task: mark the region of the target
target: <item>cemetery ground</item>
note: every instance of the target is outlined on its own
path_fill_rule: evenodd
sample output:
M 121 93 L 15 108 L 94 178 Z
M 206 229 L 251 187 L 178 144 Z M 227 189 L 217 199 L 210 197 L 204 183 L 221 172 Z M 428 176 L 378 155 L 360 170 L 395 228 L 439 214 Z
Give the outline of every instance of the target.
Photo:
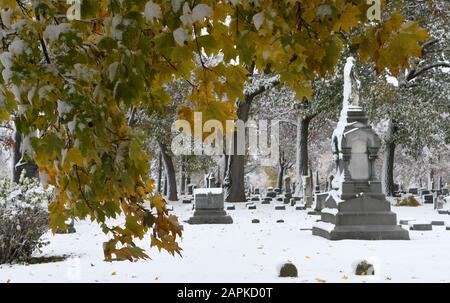
M 409 231 L 411 240 L 381 241 L 348 240 L 332 241 L 312 235 L 310 229 L 319 216 L 308 215 L 308 210 L 298 210 L 286 204 L 286 210 L 274 210 L 274 203 L 267 205 L 256 202 L 256 210 L 249 210 L 244 203 L 235 203 L 236 209 L 227 211 L 233 218 L 233 224 L 217 224 L 191 225 L 183 222 L 182 257 L 173 257 L 165 252 L 159 253 L 154 249 L 149 251 L 152 260 L 134 262 L 124 261 L 105 262 L 101 244 L 107 239 L 97 225 L 88 221 L 82 221 L 75 224 L 77 232 L 73 234 L 44 235 L 50 242 L 37 257 L 55 258 L 66 256 L 64 261 L 26 265 L 0 265 L 0 282 L 187 282 L 336 282 L 340 283 L 357 282 L 450 282 L 450 259 L 448 255 L 450 248 L 450 231 L 444 226 L 433 226 L 432 231 Z M 392 207 L 398 220 L 437 221 L 450 222 L 450 215 L 439 215 L 430 203 L 417 207 Z M 180 201 L 171 203 L 175 214 L 183 221 L 192 216 L 192 204 L 184 204 Z M 375 268 L 375 276 L 355 276 L 355 264 L 363 260 L 371 262 Z M 298 269 L 298 278 L 279 278 L 278 272 L 281 265 L 290 260 Z M 149 239 L 145 238 L 139 244 L 143 247 L 148 247 Z M 254 219 L 259 219 L 261 223 L 250 223 Z M 275 223 L 282 219 L 284 223 Z

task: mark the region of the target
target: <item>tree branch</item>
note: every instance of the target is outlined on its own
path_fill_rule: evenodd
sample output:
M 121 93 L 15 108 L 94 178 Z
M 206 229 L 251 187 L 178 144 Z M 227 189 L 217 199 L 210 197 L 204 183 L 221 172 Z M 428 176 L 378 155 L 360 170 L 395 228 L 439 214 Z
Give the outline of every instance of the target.
M 414 69 L 410 71 L 406 78 L 407 81 L 410 81 L 418 77 L 429 70 L 439 67 L 446 67 L 450 68 L 450 62 L 436 62 L 438 63 L 431 64 L 424 67 L 418 71 L 417 71 Z

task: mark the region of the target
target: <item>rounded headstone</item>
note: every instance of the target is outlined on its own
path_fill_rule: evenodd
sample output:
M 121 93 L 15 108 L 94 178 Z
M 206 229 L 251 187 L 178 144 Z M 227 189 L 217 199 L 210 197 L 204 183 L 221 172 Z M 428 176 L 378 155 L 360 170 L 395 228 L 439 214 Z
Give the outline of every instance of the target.
M 364 260 L 357 264 L 355 271 L 355 275 L 360 275 L 364 276 L 369 275 L 375 275 L 375 270 L 373 265 Z
M 279 277 L 298 277 L 298 271 L 295 265 L 289 262 L 284 264 L 283 264 L 281 268 L 279 273 Z

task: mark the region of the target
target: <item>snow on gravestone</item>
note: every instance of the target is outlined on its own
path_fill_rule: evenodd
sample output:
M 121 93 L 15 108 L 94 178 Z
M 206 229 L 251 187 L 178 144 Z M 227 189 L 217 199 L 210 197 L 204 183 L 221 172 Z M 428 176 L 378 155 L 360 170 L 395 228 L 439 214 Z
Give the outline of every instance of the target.
M 354 58 L 349 57 L 344 69 L 344 83 L 343 106 L 339 120 L 331 138 L 333 155 L 336 162 L 335 178 L 333 179 L 332 188 L 324 203 L 321 215 L 321 221 L 316 223 L 313 227 L 313 235 L 321 236 L 331 240 L 352 239 L 377 240 L 409 239 L 408 231 L 398 226 L 396 214 L 391 211 L 391 206 L 382 192 L 381 183 L 377 176 L 375 163 L 382 142 L 368 123 L 368 119 L 365 112 L 359 104 L 359 82 L 353 69 Z
M 224 209 L 224 194 L 222 188 L 201 188 L 197 189 L 194 189 L 194 211 L 192 216 L 189 220 L 185 221 L 190 224 L 229 224 L 233 223 L 232 218 L 228 215 Z

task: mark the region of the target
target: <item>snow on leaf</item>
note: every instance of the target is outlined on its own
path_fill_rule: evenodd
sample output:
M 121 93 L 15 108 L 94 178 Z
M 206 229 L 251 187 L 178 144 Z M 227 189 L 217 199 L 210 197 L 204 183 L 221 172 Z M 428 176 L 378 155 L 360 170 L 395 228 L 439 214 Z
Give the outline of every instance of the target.
M 203 21 L 205 17 L 211 18 L 213 14 L 213 10 L 212 9 L 209 5 L 205 4 L 199 4 L 195 6 L 192 12 L 192 20 L 201 22 Z
M 177 44 L 182 46 L 188 38 L 188 35 L 185 29 L 183 28 L 177 28 L 173 33 L 174 38 Z
M 255 14 L 252 19 L 255 26 L 258 31 L 262 25 L 264 21 L 264 13 L 262 12 Z
M 183 6 L 183 14 L 184 15 L 180 16 L 180 19 L 184 25 L 188 26 L 192 26 L 193 22 L 194 22 L 192 16 L 192 12 L 189 6 L 188 2 L 185 2 Z
M 44 32 L 44 38 L 50 41 L 51 42 L 58 40 L 60 35 L 65 32 L 71 29 L 71 25 L 68 23 L 60 23 L 62 24 L 55 25 L 51 24 L 47 26 Z
M 160 6 L 152 1 L 150 1 L 146 3 L 144 11 L 144 14 L 147 20 L 151 22 L 156 18 L 157 19 L 161 19 L 161 17 L 162 15 Z

